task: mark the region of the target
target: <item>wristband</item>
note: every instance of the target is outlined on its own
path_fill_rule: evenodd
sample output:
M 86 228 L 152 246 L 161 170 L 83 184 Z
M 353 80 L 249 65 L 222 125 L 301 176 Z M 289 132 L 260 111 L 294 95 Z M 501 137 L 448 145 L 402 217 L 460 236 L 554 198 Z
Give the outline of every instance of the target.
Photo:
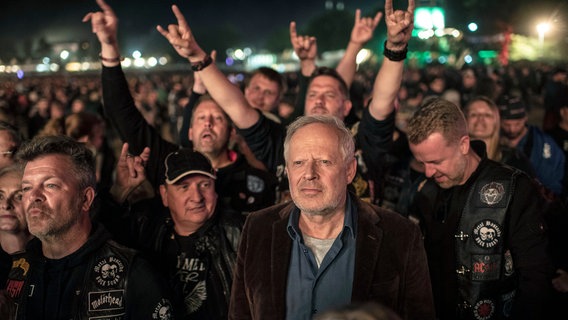
M 386 45 L 388 41 L 384 41 L 384 48 L 383 55 L 388 59 L 392 61 L 397 61 L 395 62 L 401 61 L 406 59 L 408 50 L 408 44 L 406 44 L 403 50 L 397 51 L 389 50 Z
M 204 59 L 201 61 L 197 62 L 193 62 L 191 63 L 191 67 L 192 71 L 197 72 L 195 71 L 200 71 L 204 69 L 210 65 L 213 61 L 212 57 L 210 55 L 206 55 Z
M 102 56 L 102 53 L 99 53 L 99 57 L 101 61 L 106 62 L 113 63 L 120 62 L 124 60 L 124 58 L 120 56 L 116 58 L 107 58 Z

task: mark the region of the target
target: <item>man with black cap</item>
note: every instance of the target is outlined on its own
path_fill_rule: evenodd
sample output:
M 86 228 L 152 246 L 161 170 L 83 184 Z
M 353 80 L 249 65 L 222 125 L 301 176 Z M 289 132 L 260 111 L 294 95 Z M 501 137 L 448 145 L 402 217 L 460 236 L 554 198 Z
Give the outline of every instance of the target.
M 563 186 L 562 181 L 564 174 L 565 157 L 562 151 L 551 137 L 536 126 L 527 123 L 528 119 L 524 102 L 520 98 L 516 97 L 508 100 L 505 105 L 500 106 L 501 119 L 502 143 L 510 147 L 516 148 L 522 151 L 530 160 L 536 173 L 537 178 L 543 185 L 557 196 L 561 195 L 563 191 Z
M 168 279 L 174 291 L 174 301 L 178 319 L 226 319 L 234 264 L 243 221 L 242 217 L 222 208 L 215 190 L 216 173 L 207 157 L 199 152 L 188 149 L 180 149 L 169 154 L 164 161 L 165 169 L 165 181 L 159 188 L 163 206 L 169 208 L 168 212 L 163 212 L 139 202 L 130 207 L 127 215 L 123 216 L 126 221 L 116 221 L 111 222 L 115 228 L 122 226 L 127 228 L 125 237 L 133 242 L 128 244 L 148 254 Z M 110 191 L 114 199 L 120 202 L 145 179 L 144 165 L 150 154 L 149 148 L 145 148 L 141 155 L 135 157 L 128 155 L 128 144 L 124 143 L 117 167 L 117 181 Z

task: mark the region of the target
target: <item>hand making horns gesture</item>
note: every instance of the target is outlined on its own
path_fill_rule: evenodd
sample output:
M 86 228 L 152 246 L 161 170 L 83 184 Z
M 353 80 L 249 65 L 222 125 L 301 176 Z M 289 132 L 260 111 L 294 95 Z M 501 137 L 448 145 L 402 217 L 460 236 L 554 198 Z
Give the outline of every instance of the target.
M 157 30 L 167 39 L 177 52 L 181 56 L 188 59 L 191 62 L 202 61 L 206 55 L 206 52 L 201 49 L 192 33 L 191 29 L 185 18 L 178 7 L 176 5 L 172 5 L 172 10 L 177 20 L 177 24 L 169 24 L 167 30 L 158 25 Z
M 403 50 L 406 46 L 411 36 L 413 28 L 413 21 L 415 5 L 414 0 L 408 0 L 408 6 L 406 11 L 400 10 L 393 11 L 392 0 L 385 0 L 385 22 L 387 26 L 387 48 L 396 51 Z

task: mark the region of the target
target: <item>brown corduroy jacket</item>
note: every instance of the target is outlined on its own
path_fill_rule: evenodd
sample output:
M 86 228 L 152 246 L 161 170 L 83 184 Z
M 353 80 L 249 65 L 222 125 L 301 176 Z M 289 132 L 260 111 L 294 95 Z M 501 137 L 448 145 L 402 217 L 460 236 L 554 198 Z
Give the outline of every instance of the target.
M 426 320 L 435 318 L 434 306 L 426 256 L 421 233 L 418 226 L 399 214 L 369 204 L 352 197 L 358 213 L 355 266 L 352 295 L 352 302 L 376 301 L 391 308 L 404 319 L 415 319 Z M 294 203 L 287 203 L 270 207 L 249 215 L 244 227 L 238 253 L 229 309 L 229 319 L 286 319 L 286 284 L 292 246 L 292 240 L 287 231 L 288 219 Z

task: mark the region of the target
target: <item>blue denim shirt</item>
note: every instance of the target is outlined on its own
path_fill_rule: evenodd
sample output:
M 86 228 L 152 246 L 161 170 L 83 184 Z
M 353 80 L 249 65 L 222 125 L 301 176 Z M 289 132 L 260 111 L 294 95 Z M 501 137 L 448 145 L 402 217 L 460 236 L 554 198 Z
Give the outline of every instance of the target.
M 319 313 L 331 308 L 342 306 L 351 302 L 352 288 L 353 283 L 356 246 L 357 211 L 348 195 L 346 203 L 346 209 L 343 229 L 335 240 L 318 268 L 315 257 L 309 248 L 305 246 L 302 235 L 299 229 L 299 209 L 295 207 L 290 216 L 287 228 L 289 234 L 293 241 L 286 291 L 286 319 L 296 320 L 311 319 L 315 313 Z

